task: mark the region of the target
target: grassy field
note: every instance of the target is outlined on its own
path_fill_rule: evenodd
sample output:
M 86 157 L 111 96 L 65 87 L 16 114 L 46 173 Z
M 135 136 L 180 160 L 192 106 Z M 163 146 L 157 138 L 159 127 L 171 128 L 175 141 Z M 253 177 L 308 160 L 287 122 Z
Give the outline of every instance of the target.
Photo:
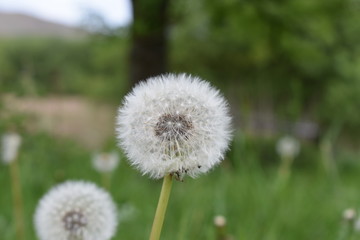
M 260 239 L 269 240 L 290 239 L 294 240 L 315 239 L 333 240 L 348 239 L 346 226 L 342 218 L 342 212 L 346 207 L 360 208 L 360 169 L 355 156 L 346 157 L 338 165 L 339 174 L 329 175 L 323 169 L 316 148 L 307 145 L 296 161 L 290 179 L 286 182 L 279 180 L 277 173 L 278 160 L 277 162 L 272 140 L 259 145 L 256 141 L 237 137 L 226 160 L 210 173 L 195 179 L 186 178 L 184 182 L 174 182 L 162 235 L 162 240 L 196 240 L 201 239 L 216 240 L 213 222 L 214 216 L 220 214 L 227 217 L 227 231 L 236 239 L 253 240 Z M 32 219 L 38 200 L 54 185 L 69 179 L 80 179 L 92 181 L 101 185 L 101 177 L 91 166 L 91 153 L 74 143 L 67 140 L 55 139 L 45 134 L 25 135 L 19 159 L 26 216 L 26 240 L 36 240 Z M 120 211 L 120 222 L 115 239 L 147 239 L 149 234 L 162 182 L 149 179 L 130 167 L 123 157 L 119 167 L 114 174 L 110 191 Z M 16 240 L 12 217 L 12 205 L 9 170 L 7 165 L 0 164 L 0 240 Z M 110 146 L 115 148 L 115 143 Z

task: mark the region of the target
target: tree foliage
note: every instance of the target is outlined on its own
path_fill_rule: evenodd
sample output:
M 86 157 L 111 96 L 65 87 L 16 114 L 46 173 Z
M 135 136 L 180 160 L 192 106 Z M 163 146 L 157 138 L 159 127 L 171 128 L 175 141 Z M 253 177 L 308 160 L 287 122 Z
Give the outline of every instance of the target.
M 77 41 L 70 41 L 55 39 L 20 39 L 2 40 L 0 43 L 0 82 L 1 92 L 13 92 L 19 94 L 43 95 L 51 93 L 56 94 L 81 94 L 96 98 L 119 101 L 128 85 L 126 78 L 127 58 L 127 40 L 121 36 L 121 38 L 112 36 L 95 35 L 90 38 Z
M 217 82 L 224 87 L 228 86 L 244 102 L 251 102 L 252 106 L 259 102 L 263 102 L 287 119 L 294 119 L 308 114 L 318 117 L 321 121 L 330 123 L 337 115 L 350 127 L 360 129 L 360 123 L 355 116 L 350 116 L 354 109 L 359 109 L 360 97 L 360 90 L 358 86 L 360 81 L 360 44 L 360 13 L 360 2 L 355 0 L 327 0 L 313 1 L 307 0 L 281 1 L 243 0 L 209 1 L 202 0 L 198 1 L 177 1 L 173 6 L 174 25 L 172 29 L 172 68 L 177 71 L 191 72 Z
M 164 62 L 167 58 L 165 53 L 161 59 L 162 71 L 168 66 L 170 71 L 192 73 L 214 82 L 233 97 L 232 103 L 244 112 L 250 109 L 261 107 L 277 113 L 283 119 L 292 121 L 304 117 L 316 118 L 327 126 L 340 124 L 351 132 L 360 131 L 360 121 L 356 112 L 360 102 L 360 24 L 360 0 L 296 0 L 290 1 L 236 0 L 214 1 L 199 0 L 171 1 L 169 7 L 166 0 L 156 3 L 148 3 L 137 8 L 133 25 L 129 32 L 123 28 L 120 34 L 110 28 L 85 40 L 69 42 L 62 40 L 1 40 L 0 45 L 0 83 L 1 91 L 13 91 L 24 94 L 69 93 L 86 95 L 119 101 L 130 85 L 128 79 L 134 79 L 133 72 L 138 70 L 131 60 L 128 68 L 129 55 L 143 62 L 151 61 L 147 66 L 151 68 L 154 61 L 141 56 L 148 54 L 140 49 L 141 54 L 134 54 L 136 44 L 130 42 L 140 38 L 143 45 L 149 44 L 153 54 L 159 49 L 169 48 L 169 63 Z M 165 5 L 170 9 L 169 15 L 157 15 Z M 160 48 L 151 47 L 151 41 L 158 37 L 154 44 Z M 149 42 L 144 38 L 147 33 L 150 37 Z

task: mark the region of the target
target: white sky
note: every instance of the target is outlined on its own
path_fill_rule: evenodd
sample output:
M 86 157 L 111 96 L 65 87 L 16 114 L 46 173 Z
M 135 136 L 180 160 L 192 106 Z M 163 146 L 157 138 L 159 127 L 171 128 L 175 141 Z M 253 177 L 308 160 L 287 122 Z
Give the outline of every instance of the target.
M 101 15 L 108 24 L 112 26 L 119 26 L 128 24 L 132 18 L 130 0 L 0 0 L 0 11 L 18 13 L 24 13 L 48 20 L 69 25 L 79 25 L 86 15 L 87 11 L 95 12 Z

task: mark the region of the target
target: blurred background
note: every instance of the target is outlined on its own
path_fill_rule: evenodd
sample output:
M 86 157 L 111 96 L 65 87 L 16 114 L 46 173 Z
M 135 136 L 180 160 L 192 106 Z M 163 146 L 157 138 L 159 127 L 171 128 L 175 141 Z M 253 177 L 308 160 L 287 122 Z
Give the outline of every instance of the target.
M 114 127 L 116 112 L 125 94 L 137 83 L 151 76 L 169 72 L 193 74 L 209 81 L 221 91 L 230 102 L 235 132 L 231 148 L 222 164 L 209 174 L 194 180 L 189 178 L 174 184 L 162 239 L 300 239 L 360 239 L 360 223 L 355 216 L 349 221 L 341 215 L 346 208 L 360 209 L 360 0 L 317 0 L 266 1 L 230 0 L 223 1 L 157 0 L 60 0 L 48 2 L 37 0 L 11 0 L 0 2 L 0 134 L 15 132 L 23 138 L 18 157 L 24 206 L 26 239 L 36 239 L 32 219 L 38 199 L 51 187 L 68 179 L 85 179 L 103 185 L 101 174 L 91 164 L 94 153 L 118 151 L 121 163 L 112 174 L 109 189 L 119 207 L 121 222 L 115 239 L 145 239 L 149 234 L 161 184 L 142 176 L 128 165 L 122 152 L 116 146 Z M 9 165 L 0 163 L 0 238 L 4 240 L 17 239 L 13 220 Z M 220 236 L 212 219 L 217 215 L 224 215 L 227 221 L 226 236 Z M 282 148 L 298 149 L 290 154 L 282 153 Z M 281 148 L 283 138 L 292 140 Z

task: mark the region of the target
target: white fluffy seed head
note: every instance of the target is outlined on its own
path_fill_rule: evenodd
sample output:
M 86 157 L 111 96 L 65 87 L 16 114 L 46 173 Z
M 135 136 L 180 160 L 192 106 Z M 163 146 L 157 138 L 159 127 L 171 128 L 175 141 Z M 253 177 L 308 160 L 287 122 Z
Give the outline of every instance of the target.
M 277 153 L 282 157 L 288 157 L 293 158 L 297 156 L 299 154 L 300 150 L 300 144 L 298 140 L 293 137 L 289 136 L 285 136 L 281 138 L 280 138 L 277 143 L 276 148 Z
M 356 216 L 356 210 L 352 208 L 347 208 L 349 209 L 345 209 L 343 212 L 343 219 L 346 221 L 351 221 L 355 220 Z
M 226 225 L 226 219 L 225 217 L 221 215 L 218 215 L 214 217 L 214 225 L 217 227 L 225 227 Z
M 177 75 L 169 74 L 151 78 L 137 85 L 125 98 L 123 106 L 119 108 L 116 128 L 120 144 L 127 155 L 130 162 L 143 173 L 153 178 L 161 178 L 168 174 L 172 174 L 181 179 L 186 174 L 193 177 L 206 172 L 222 160 L 231 138 L 231 131 L 228 105 L 217 89 L 212 88 L 209 83 L 198 78 L 183 74 Z
M 360 232 L 360 218 L 359 218 L 355 220 L 354 225 L 354 229 L 356 232 Z
M 7 133 L 2 136 L 1 143 L 1 157 L 4 163 L 7 164 L 15 160 L 18 154 L 18 151 L 21 144 L 21 136 L 16 133 Z
M 109 240 L 115 234 L 117 223 L 116 207 L 109 194 L 92 183 L 79 181 L 68 181 L 52 189 L 40 200 L 34 216 L 35 229 L 40 240 L 67 240 L 71 239 L 88 240 Z
M 114 170 L 115 170 L 119 163 L 119 155 L 115 152 L 111 152 L 107 153 L 95 153 L 92 159 L 92 164 L 95 170 L 100 171 L 98 172 L 103 172 L 108 173 L 106 172 L 111 172 Z

